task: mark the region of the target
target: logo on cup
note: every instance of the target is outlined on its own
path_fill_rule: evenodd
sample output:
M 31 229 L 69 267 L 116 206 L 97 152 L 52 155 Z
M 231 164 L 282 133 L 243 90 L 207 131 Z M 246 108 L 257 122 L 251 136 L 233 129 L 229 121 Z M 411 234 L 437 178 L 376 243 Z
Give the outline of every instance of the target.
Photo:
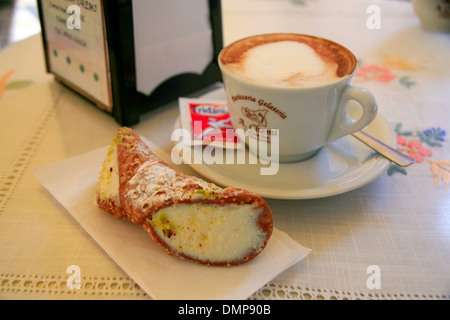
M 260 125 L 267 127 L 267 122 L 266 117 L 268 110 L 252 110 L 246 107 L 242 107 L 241 110 L 244 116 L 253 121 L 254 121 Z

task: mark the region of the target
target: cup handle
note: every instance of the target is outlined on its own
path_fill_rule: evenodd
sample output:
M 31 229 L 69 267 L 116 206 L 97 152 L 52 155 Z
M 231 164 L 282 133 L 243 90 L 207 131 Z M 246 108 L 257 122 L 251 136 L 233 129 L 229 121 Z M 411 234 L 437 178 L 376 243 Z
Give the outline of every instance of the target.
M 378 107 L 374 97 L 369 91 L 363 88 L 354 86 L 349 86 L 342 92 L 336 114 L 333 126 L 328 137 L 328 141 L 333 141 L 352 133 L 361 130 L 374 120 L 377 114 Z M 360 104 L 362 108 L 362 116 L 357 120 L 352 120 L 347 116 L 346 103 L 351 100 L 353 100 Z

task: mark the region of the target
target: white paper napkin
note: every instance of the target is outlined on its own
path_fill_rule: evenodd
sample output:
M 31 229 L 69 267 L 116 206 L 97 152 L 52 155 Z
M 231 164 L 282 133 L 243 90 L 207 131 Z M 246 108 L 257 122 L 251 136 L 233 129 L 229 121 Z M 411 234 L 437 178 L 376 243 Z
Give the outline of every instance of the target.
M 210 300 L 245 299 L 265 284 L 292 265 L 304 258 L 311 250 L 300 245 L 280 230 L 274 229 L 273 235 L 264 251 L 249 263 L 232 267 L 217 267 L 205 266 L 168 255 L 160 245 L 153 242 L 143 228 L 128 221 L 117 219 L 96 207 L 94 203 L 97 179 L 108 147 L 104 147 L 89 153 L 37 168 L 34 170 L 39 180 L 108 254 L 142 289 L 154 299 L 206 299 Z M 146 141 L 156 154 L 157 148 Z
M 133 0 L 132 4 L 133 10 L 136 73 L 137 91 L 148 95 L 160 84 L 171 77 L 184 73 L 194 73 L 201 74 L 213 59 L 213 42 L 208 1 L 190 0 L 178 0 L 174 1 L 156 0 L 151 1 Z

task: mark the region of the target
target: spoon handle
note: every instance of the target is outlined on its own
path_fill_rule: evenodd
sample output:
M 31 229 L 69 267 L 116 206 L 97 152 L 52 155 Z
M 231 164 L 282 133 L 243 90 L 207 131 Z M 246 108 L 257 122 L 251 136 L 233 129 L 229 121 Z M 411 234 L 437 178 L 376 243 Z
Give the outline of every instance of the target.
M 410 165 L 416 161 L 414 159 L 404 154 L 399 151 L 388 146 L 380 141 L 365 133 L 361 131 L 351 134 L 356 138 L 389 160 L 399 165 L 400 166 L 405 167 Z

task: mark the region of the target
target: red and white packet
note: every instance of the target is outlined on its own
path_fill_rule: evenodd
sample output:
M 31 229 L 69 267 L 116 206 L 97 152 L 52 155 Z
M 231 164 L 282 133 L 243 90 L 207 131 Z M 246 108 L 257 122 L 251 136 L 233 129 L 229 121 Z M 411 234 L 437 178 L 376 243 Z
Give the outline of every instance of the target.
M 187 130 L 190 133 L 192 145 L 210 145 L 225 148 L 239 149 L 243 147 L 241 140 L 236 136 L 226 102 L 222 100 L 197 99 L 185 98 L 179 98 L 179 105 L 182 128 Z

